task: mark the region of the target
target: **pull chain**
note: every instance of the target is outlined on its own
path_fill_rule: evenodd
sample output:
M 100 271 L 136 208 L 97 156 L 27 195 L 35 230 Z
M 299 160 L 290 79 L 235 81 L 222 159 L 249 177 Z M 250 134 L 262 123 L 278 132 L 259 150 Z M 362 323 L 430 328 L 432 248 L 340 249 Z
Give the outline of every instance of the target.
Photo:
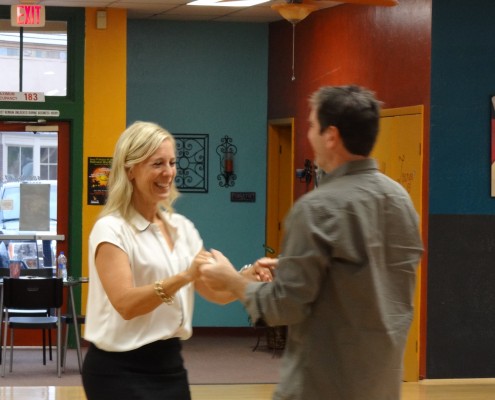
M 292 35 L 293 42 L 292 45 L 292 76 L 291 80 L 294 81 L 295 81 L 295 69 L 294 65 L 295 61 L 295 28 L 296 24 L 294 23 L 292 23 L 293 30 Z

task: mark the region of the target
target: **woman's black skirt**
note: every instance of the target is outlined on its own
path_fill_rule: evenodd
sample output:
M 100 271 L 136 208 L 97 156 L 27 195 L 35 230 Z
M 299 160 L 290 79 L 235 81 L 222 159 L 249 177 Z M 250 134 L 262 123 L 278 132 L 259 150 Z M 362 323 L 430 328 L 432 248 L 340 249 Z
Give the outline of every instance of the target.
M 101 350 L 91 344 L 86 354 L 83 366 L 82 379 L 87 400 L 111 400 L 115 399 L 124 400 L 190 400 L 189 384 L 181 353 L 181 344 L 178 338 L 168 340 L 158 341 L 144 346 L 135 350 L 124 352 L 109 352 Z

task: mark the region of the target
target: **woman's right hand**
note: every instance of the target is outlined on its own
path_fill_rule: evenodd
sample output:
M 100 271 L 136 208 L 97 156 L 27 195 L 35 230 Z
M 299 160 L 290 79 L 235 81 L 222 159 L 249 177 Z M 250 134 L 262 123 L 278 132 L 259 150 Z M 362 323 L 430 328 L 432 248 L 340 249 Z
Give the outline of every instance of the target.
M 192 261 L 190 266 L 185 272 L 191 282 L 197 280 L 200 274 L 199 267 L 204 264 L 210 264 L 215 262 L 212 253 L 207 251 L 203 249 L 196 255 Z

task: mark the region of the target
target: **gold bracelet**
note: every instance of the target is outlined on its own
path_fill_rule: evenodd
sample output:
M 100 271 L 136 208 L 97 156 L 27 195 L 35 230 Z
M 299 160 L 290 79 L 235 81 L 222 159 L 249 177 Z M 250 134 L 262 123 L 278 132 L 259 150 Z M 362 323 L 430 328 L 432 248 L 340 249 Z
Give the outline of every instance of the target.
M 163 284 L 163 281 L 156 281 L 154 284 L 154 288 L 156 295 L 160 297 L 161 300 L 165 303 L 171 306 L 174 302 L 174 296 L 170 296 L 164 292 L 162 284 Z

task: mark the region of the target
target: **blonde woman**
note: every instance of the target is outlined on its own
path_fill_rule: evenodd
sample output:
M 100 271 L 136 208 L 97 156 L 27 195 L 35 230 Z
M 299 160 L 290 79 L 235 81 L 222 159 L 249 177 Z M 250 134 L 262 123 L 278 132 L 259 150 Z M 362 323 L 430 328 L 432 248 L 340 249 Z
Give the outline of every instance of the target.
M 208 300 L 224 304 L 234 299 L 232 295 L 210 290 L 198 280 L 198 266 L 211 260 L 211 254 L 203 250 L 203 242 L 193 223 L 183 216 L 174 212 L 172 205 L 178 194 L 174 181 L 176 174 L 175 140 L 169 132 L 156 124 L 147 122 L 135 122 L 124 131 L 116 144 L 109 181 L 109 193 L 107 202 L 90 235 L 89 242 L 89 270 L 90 278 L 85 331 L 85 338 L 90 344 L 83 366 L 83 384 L 88 400 L 103 399 L 189 400 L 190 396 L 186 371 L 183 365 L 180 341 L 191 337 L 194 290 Z M 245 276 L 254 276 L 253 268 Z

